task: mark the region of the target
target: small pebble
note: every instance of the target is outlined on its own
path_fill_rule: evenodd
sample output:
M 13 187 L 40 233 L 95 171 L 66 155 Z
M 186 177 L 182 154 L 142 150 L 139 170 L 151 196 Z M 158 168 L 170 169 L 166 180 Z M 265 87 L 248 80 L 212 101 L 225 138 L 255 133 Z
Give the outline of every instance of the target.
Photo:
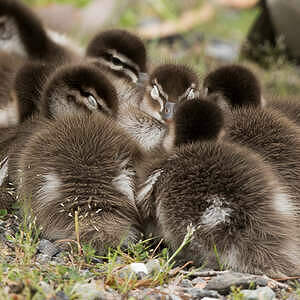
M 91 300 L 98 299 L 107 299 L 106 297 L 106 293 L 99 288 L 94 280 L 89 283 L 79 283 L 79 282 L 74 285 L 72 290 L 72 294 L 76 295 L 79 299 Z
M 54 293 L 53 289 L 49 284 L 44 281 L 41 281 L 40 284 L 39 284 L 44 293 L 44 294 L 49 295 Z
M 158 259 L 151 259 L 153 260 L 149 260 L 146 264 L 146 267 L 149 274 L 153 274 L 159 272 L 161 269 L 160 263 Z
M 262 287 L 255 290 L 241 290 L 241 292 L 244 296 L 244 299 L 247 300 L 270 300 L 275 299 L 275 294 L 271 288 L 267 287 Z
M 60 248 L 55 245 L 49 241 L 45 239 L 42 239 L 39 243 L 38 247 L 38 251 L 41 253 L 49 256 L 52 257 L 59 253 L 60 252 Z
M 203 279 L 199 277 L 196 278 L 195 277 L 192 281 L 193 286 L 194 285 L 199 284 L 206 284 L 206 281 Z
M 67 300 L 71 299 L 62 291 L 59 291 L 55 294 L 56 295 L 52 297 L 48 300 Z
M 36 258 L 37 262 L 41 264 L 46 264 L 50 262 L 51 261 L 51 257 L 49 255 L 43 254 L 42 255 L 41 253 L 37 255 Z
M 182 280 L 180 285 L 182 286 L 180 287 L 188 288 L 192 288 L 193 286 L 191 281 L 187 279 L 184 279 Z
M 185 289 L 185 293 L 189 294 L 191 295 L 191 299 L 200 299 L 204 297 L 212 297 L 216 298 L 220 297 L 219 293 L 216 291 L 203 289 L 195 288 L 188 288 L 190 289 Z

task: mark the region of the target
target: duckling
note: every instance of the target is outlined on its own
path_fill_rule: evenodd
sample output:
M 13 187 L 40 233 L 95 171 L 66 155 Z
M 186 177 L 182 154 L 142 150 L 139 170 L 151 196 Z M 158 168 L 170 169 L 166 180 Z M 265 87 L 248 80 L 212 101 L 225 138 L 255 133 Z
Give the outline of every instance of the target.
M 227 65 L 218 68 L 214 71 L 210 72 L 205 78 L 203 83 L 205 94 L 210 94 L 213 92 L 217 92 L 222 94 L 223 98 L 225 98 L 230 106 L 235 108 L 240 107 L 252 106 L 257 107 L 264 107 L 266 103 L 261 93 L 261 86 L 259 81 L 255 75 L 247 68 L 241 65 Z
M 124 103 L 136 104 L 138 100 L 143 94 L 143 85 L 147 78 L 147 55 L 145 46 L 142 40 L 135 35 L 125 30 L 117 29 L 111 29 L 99 33 L 89 42 L 86 52 L 86 57 L 103 71 L 116 88 L 121 106 Z
M 50 75 L 57 69 L 54 65 L 43 62 L 32 61 L 28 61 L 23 64 L 16 74 L 14 81 L 13 88 L 18 105 L 18 114 L 19 124 L 30 118 L 40 111 L 41 105 L 42 92 L 46 83 Z
M 60 45 L 51 39 L 51 34 L 48 34 L 38 17 L 34 14 L 32 10 L 20 1 L 16 0 L 1 0 L 0 5 L 0 48 L 8 52 L 13 52 L 25 57 L 37 60 L 52 61 L 59 63 L 63 61 L 70 61 L 79 55 L 66 47 Z
M 75 214 L 78 213 L 81 242 L 90 243 L 103 255 L 108 247 L 124 245 L 139 238 L 139 217 L 135 203 L 135 167 L 142 158 L 142 154 L 138 146 L 116 124 L 115 120 L 118 110 L 118 102 L 114 88 L 95 66 L 72 66 L 63 68 L 53 74 L 46 85 L 42 98 L 44 107 L 40 113 L 50 119 L 41 118 L 31 122 L 34 128 L 26 139 L 26 143 L 17 143 L 17 148 L 13 149 L 9 158 L 9 171 L 14 175 L 19 197 L 23 202 L 24 208 L 29 207 L 36 218 L 38 225 L 42 226 L 42 233 L 44 237 L 52 240 L 75 239 Z M 26 136 L 28 131 L 27 127 L 18 133 Z
M 263 107 L 261 95 L 257 92 L 253 92 L 251 80 L 245 81 L 240 82 L 238 74 L 241 74 L 241 78 L 244 78 L 241 67 L 223 67 L 209 74 L 204 81 L 204 87 L 208 89 L 208 93 L 219 93 L 226 97 L 215 97 L 215 101 L 224 108 L 225 107 L 226 114 L 230 120 L 226 134 L 228 139 L 247 147 L 261 155 L 265 162 L 269 163 L 278 174 L 281 180 L 285 182 L 293 193 L 297 198 L 296 205 L 300 209 L 300 189 L 299 185 L 300 175 L 300 132 L 298 127 L 281 113 L 271 107 Z M 253 80 L 256 77 L 251 76 Z M 230 78 L 233 82 L 227 79 Z
M 284 99 L 278 96 L 272 95 L 265 100 L 261 92 L 260 82 L 252 71 L 245 67 L 240 65 L 231 65 L 227 66 L 224 66 L 210 73 L 203 82 L 206 89 L 206 92 L 211 93 L 211 91 L 218 91 L 227 99 L 227 103 L 234 107 L 243 106 L 269 107 L 279 111 L 292 121 L 299 125 L 300 125 L 300 100 L 294 97 L 285 97 Z
M 213 98 L 190 100 L 179 106 L 174 119 L 175 134 L 173 148 L 157 159 L 147 164 L 145 168 L 144 181 L 137 195 L 137 203 L 146 224 L 150 224 L 170 246 L 175 251 L 183 241 L 189 227 L 194 231 L 192 241 L 181 250 L 179 260 L 193 260 L 197 266 L 204 265 L 209 268 L 217 268 L 221 265 L 234 271 L 277 276 L 296 274 L 300 272 L 299 259 L 299 239 L 293 197 L 286 186 L 282 183 L 270 166 L 263 161 L 260 156 L 244 147 L 224 140 L 224 118 L 220 109 L 213 102 Z
M 103 113 L 111 117 L 115 118 L 118 110 L 118 101 L 115 89 L 108 80 L 95 66 L 79 64 L 73 65 L 63 66 L 55 70 L 49 77 L 46 83 L 43 83 L 43 91 L 37 96 L 41 98 L 36 105 L 38 108 L 36 112 L 21 125 L 11 130 L 14 134 L 8 131 L 7 135 L 12 135 L 13 137 L 9 147 L 9 166 L 8 171 L 10 179 L 14 182 L 16 177 L 16 160 L 18 155 L 27 142 L 28 137 L 36 130 L 39 119 L 45 118 L 53 120 L 60 118 L 66 115 L 80 114 L 84 112 L 91 113 Z M 25 95 L 31 96 L 35 96 L 36 89 L 29 87 Z M 37 68 L 45 66 L 37 64 Z
M 175 64 L 165 64 L 159 66 L 153 70 L 145 87 L 145 91 L 144 96 L 139 99 L 137 106 L 129 104 L 121 106 L 118 121 L 121 127 L 125 129 L 128 133 L 142 145 L 146 151 L 151 151 L 155 148 L 161 146 L 167 131 L 166 123 L 172 120 L 176 107 L 179 103 L 188 99 L 194 99 L 199 93 L 199 82 L 197 74 L 190 68 L 185 65 Z

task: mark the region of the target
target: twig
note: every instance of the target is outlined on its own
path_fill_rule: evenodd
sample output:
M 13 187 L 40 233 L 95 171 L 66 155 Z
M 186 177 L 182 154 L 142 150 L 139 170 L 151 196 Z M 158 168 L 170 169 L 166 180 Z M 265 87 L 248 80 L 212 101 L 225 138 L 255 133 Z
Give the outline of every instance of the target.
M 153 259 L 153 257 L 155 253 L 163 241 L 163 239 L 161 239 L 156 247 L 150 257 L 150 259 Z
M 82 255 L 82 248 L 80 244 L 80 240 L 79 227 L 78 212 L 79 211 L 75 211 L 75 231 L 77 243 L 78 249 L 78 254 L 81 255 Z

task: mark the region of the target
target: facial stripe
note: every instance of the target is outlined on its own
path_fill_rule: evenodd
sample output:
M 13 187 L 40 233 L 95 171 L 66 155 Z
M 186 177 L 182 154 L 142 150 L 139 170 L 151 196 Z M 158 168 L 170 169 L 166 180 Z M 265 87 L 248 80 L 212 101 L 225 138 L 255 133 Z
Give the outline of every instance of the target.
M 178 98 L 179 100 L 180 101 L 185 98 L 187 98 L 187 100 L 191 100 L 197 98 L 195 97 L 200 96 L 197 94 L 199 94 L 197 90 L 196 91 L 196 87 L 195 83 L 192 83 L 184 93 Z

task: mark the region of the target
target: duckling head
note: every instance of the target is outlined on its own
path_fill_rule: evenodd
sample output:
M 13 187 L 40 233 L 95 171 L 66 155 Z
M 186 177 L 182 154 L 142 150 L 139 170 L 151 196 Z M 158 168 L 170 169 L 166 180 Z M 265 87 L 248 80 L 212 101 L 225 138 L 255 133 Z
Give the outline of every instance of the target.
M 50 78 L 45 87 L 42 98 L 42 111 L 44 115 L 50 118 L 54 118 L 58 115 L 69 113 L 75 113 L 84 111 L 92 113 L 95 112 L 100 112 L 107 116 L 116 117 L 118 110 L 118 101 L 116 91 L 114 87 L 106 77 L 101 73 L 99 69 L 93 66 L 85 65 L 70 65 L 59 68 Z
M 174 122 L 175 126 L 175 146 L 195 142 L 201 142 L 218 140 L 224 133 L 224 118 L 222 110 L 208 97 L 207 99 L 203 98 L 199 98 L 187 101 L 179 106 L 175 114 Z
M 145 94 L 140 104 L 140 109 L 142 110 L 163 123 L 167 123 L 172 121 L 177 106 L 183 101 L 195 99 L 198 95 L 199 82 L 197 74 L 190 68 L 184 65 L 170 64 L 165 64 L 156 68 L 151 74 L 147 84 Z
M 92 61 L 99 66 L 105 65 L 107 67 L 120 77 L 124 78 L 135 83 L 143 83 L 147 78 L 146 72 L 147 72 L 146 64 L 147 56 L 145 46 L 141 39 L 140 39 L 135 35 L 125 30 L 114 29 L 101 32 L 92 39 L 87 48 L 86 55 L 91 58 L 95 58 Z
M 230 107 L 243 107 L 247 106 L 258 107 L 262 107 L 265 105 L 264 100 L 261 96 L 261 87 L 259 81 L 252 71 L 245 67 L 240 65 L 229 65 L 227 66 L 223 66 L 208 74 L 205 79 L 203 84 L 204 88 L 205 94 L 220 93 L 224 98 L 227 102 Z

